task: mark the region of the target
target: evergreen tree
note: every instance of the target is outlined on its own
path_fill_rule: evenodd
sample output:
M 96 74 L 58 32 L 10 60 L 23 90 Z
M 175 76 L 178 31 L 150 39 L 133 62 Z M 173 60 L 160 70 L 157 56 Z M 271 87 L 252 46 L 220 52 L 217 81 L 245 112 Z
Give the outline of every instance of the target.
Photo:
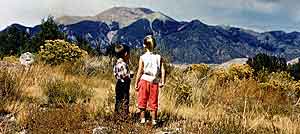
M 248 59 L 247 64 L 251 66 L 254 70 L 254 74 L 256 74 L 261 71 L 275 72 L 282 71 L 287 71 L 287 67 L 286 60 L 283 58 L 279 58 L 274 56 L 270 56 L 266 54 L 260 54 L 262 53 L 258 54 L 255 57 L 251 58 Z
M 94 49 L 93 49 L 88 41 L 84 38 L 80 36 L 76 35 L 75 36 L 76 40 L 75 43 L 82 49 L 88 52 L 89 54 L 94 55 L 98 55 L 98 52 Z
M 13 26 L 9 26 L 6 30 L 0 33 L 0 56 L 1 58 L 8 55 L 20 55 L 23 51 L 24 47 L 25 49 L 25 44 L 27 44 L 29 42 L 30 38 L 28 34 L 28 33 L 22 31 L 17 28 L 18 27 Z
M 55 17 L 49 16 L 46 20 L 44 19 L 42 20 L 42 24 L 40 26 L 41 29 L 39 33 L 36 34 L 33 38 L 31 42 L 31 46 L 30 48 L 31 52 L 36 52 L 41 48 L 39 47 L 45 43 L 45 40 L 52 40 L 61 39 L 65 39 L 65 34 L 59 30 L 59 26 L 55 23 L 54 18 Z
M 296 80 L 300 80 L 300 59 L 298 59 L 298 63 L 290 65 L 288 67 L 289 72 L 294 79 Z

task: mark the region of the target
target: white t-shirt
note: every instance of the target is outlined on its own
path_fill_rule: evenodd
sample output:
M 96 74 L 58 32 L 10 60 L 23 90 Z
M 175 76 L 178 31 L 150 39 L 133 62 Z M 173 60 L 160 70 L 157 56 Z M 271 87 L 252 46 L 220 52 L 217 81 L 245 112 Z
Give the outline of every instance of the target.
M 141 77 L 142 80 L 144 80 L 155 83 L 159 83 L 159 76 L 158 76 L 160 71 L 161 63 L 161 56 L 157 54 L 153 54 L 152 52 L 147 52 L 141 56 L 141 60 L 142 60 L 144 64 L 143 71 L 144 71 L 142 76 Z

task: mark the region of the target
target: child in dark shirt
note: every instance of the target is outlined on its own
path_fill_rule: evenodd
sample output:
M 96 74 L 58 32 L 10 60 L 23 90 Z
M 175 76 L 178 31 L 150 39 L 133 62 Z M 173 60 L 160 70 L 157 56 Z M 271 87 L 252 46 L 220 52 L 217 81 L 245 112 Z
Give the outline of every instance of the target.
M 124 45 L 116 45 L 115 48 L 116 55 L 117 59 L 116 63 L 114 65 L 113 69 L 114 75 L 117 81 L 116 84 L 115 91 L 116 95 L 115 102 L 115 110 L 116 114 L 121 114 L 125 116 L 127 116 L 129 113 L 129 99 L 130 95 L 129 93 L 131 80 L 131 76 L 128 64 L 130 55 L 129 47 L 128 47 Z

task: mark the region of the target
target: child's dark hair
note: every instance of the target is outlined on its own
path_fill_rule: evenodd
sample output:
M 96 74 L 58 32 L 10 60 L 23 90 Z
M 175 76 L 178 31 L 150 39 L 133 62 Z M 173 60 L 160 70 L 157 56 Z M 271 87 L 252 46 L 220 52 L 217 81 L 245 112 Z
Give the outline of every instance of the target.
M 128 46 L 120 44 L 116 44 L 118 45 L 115 45 L 115 56 L 118 58 L 124 58 L 125 54 L 126 53 L 130 53 L 130 48 Z

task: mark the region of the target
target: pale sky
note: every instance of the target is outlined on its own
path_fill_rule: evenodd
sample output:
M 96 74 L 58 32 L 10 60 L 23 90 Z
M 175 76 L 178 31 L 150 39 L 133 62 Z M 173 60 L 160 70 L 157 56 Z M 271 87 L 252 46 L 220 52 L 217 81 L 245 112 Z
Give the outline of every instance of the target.
M 1 16 L 0 19 L 0 30 L 11 24 L 18 23 L 27 26 L 33 26 L 39 24 L 42 18 L 44 18 L 51 14 L 56 17 L 65 15 L 80 16 L 93 16 L 105 10 L 115 6 L 136 7 L 143 7 L 162 12 L 167 15 L 179 21 L 190 21 L 194 19 L 198 19 L 206 24 L 215 25 L 227 25 L 245 28 L 247 28 L 258 31 L 283 30 L 287 32 L 296 31 L 300 31 L 300 0 L 1 0 L 0 5 L 1 6 L 0 11 Z

